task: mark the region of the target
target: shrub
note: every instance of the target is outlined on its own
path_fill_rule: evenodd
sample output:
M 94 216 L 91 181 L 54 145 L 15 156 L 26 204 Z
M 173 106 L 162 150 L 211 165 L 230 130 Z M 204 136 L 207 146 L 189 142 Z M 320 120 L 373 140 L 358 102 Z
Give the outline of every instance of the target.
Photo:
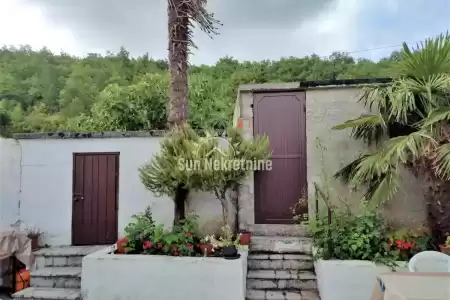
M 149 206 L 144 212 L 133 216 L 133 221 L 125 227 L 126 239 L 126 253 L 135 254 L 173 255 L 174 256 L 192 256 L 201 255 L 201 252 L 197 245 L 200 239 L 193 233 L 197 231 L 197 216 L 190 216 L 183 220 L 181 220 L 179 225 L 172 228 L 172 230 L 165 230 L 163 225 L 155 223 L 152 217 L 151 209 Z
M 326 216 L 320 216 L 315 223 L 310 224 L 310 233 L 313 239 L 313 244 L 317 249 L 316 258 L 328 260 L 330 259 L 349 260 L 368 260 L 388 264 L 394 263 L 397 257 L 397 253 L 390 250 L 388 242 L 388 229 L 385 221 L 379 213 L 363 205 L 361 212 L 358 214 L 354 214 L 349 211 L 344 211 L 337 209 L 332 210 L 331 224 Z

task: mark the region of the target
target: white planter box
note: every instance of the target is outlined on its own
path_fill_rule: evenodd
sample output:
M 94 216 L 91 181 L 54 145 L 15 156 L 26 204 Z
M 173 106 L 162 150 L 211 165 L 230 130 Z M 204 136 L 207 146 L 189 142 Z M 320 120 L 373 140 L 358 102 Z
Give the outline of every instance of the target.
M 389 267 L 382 265 L 377 265 L 371 261 L 348 260 L 319 260 L 315 262 L 315 269 L 319 293 L 322 300 L 367 300 L 371 299 L 372 293 L 376 283 L 376 275 L 393 271 Z M 408 272 L 407 262 L 397 262 L 398 266 L 395 271 L 402 272 Z
M 82 278 L 81 287 L 83 300 L 138 300 L 161 299 L 173 300 L 177 299 L 196 300 L 202 299 L 227 300 L 244 300 L 246 292 L 247 252 L 243 251 L 240 258 L 235 260 L 226 260 L 222 258 L 200 257 L 177 257 L 153 255 L 118 255 L 110 254 L 111 248 L 107 248 L 84 257 L 82 265 Z

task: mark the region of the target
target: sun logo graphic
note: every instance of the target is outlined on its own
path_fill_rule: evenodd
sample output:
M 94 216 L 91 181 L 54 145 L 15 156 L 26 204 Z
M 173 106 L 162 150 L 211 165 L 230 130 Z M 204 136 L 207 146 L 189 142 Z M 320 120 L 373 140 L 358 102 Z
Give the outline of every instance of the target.
M 228 157 L 227 151 L 231 151 L 232 156 L 233 158 L 235 154 L 235 150 L 233 146 L 230 141 L 225 138 L 220 137 L 216 137 L 207 137 L 202 139 L 199 143 L 196 151 L 198 156 L 202 155 L 202 151 L 207 151 L 205 154 L 205 158 L 210 158 L 216 153 L 223 157 Z M 211 149 L 211 144 L 213 146 Z

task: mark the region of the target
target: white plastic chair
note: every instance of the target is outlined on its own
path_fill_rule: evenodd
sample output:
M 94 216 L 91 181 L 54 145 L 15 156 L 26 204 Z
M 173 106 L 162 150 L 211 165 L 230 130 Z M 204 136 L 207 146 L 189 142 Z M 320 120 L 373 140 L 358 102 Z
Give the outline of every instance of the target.
M 408 263 L 408 267 L 410 272 L 450 272 L 450 256 L 440 252 L 434 251 L 423 251 L 413 256 Z

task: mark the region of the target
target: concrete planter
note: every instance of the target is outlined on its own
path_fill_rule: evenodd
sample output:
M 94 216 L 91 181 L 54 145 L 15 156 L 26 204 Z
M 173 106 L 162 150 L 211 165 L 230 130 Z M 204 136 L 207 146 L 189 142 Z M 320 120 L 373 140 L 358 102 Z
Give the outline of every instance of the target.
M 353 300 L 370 299 L 376 283 L 376 276 L 382 273 L 393 272 L 389 267 L 382 265 L 378 265 L 370 261 L 350 260 L 319 260 L 315 262 L 315 270 L 317 278 L 317 284 L 321 300 Z M 407 262 L 397 262 L 398 266 L 395 271 L 402 272 L 408 272 Z
M 81 292 L 84 300 L 118 300 L 179 299 L 196 300 L 201 299 L 230 300 L 244 300 L 246 292 L 247 252 L 242 250 L 240 259 L 232 260 L 226 260 L 222 258 L 202 257 L 176 257 L 153 255 L 117 255 L 111 254 L 111 247 L 83 257 Z

